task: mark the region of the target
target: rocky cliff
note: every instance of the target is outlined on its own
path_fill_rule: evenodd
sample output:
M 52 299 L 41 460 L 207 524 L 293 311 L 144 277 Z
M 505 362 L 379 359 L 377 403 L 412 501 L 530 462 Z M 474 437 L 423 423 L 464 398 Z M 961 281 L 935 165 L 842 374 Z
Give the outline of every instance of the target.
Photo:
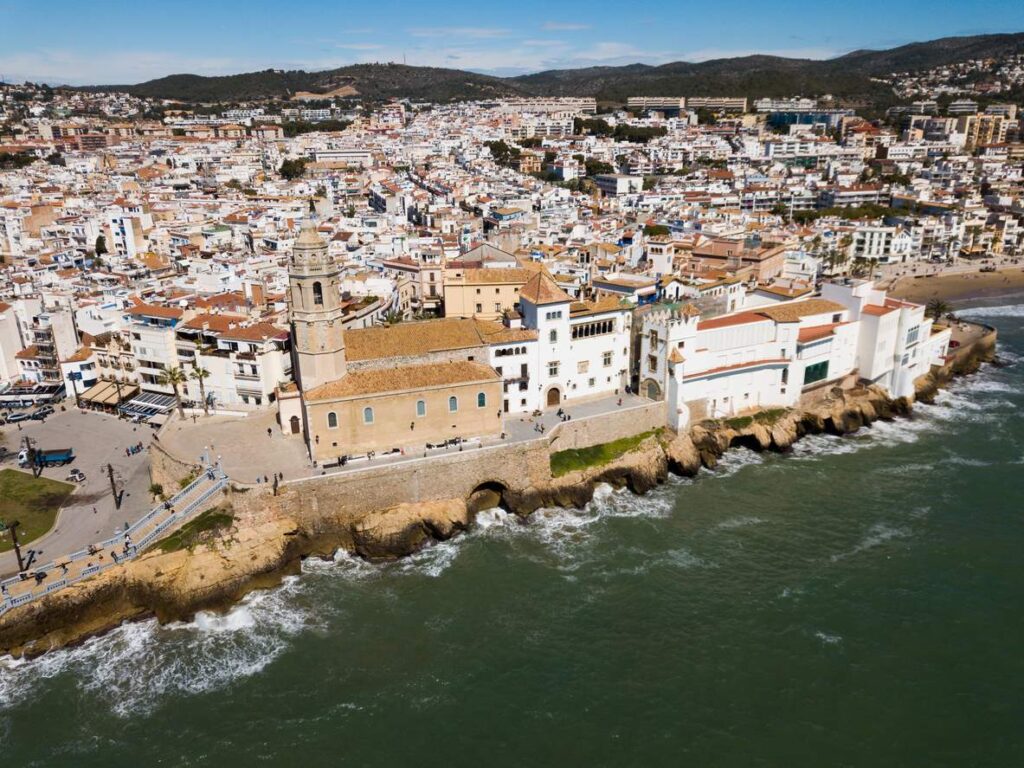
M 266 513 L 237 516 L 234 527 L 192 548 L 169 552 L 152 551 L 131 562 L 0 616 L 0 653 L 31 656 L 88 638 L 128 621 L 155 615 L 162 622 L 192 618 L 197 611 L 224 609 L 252 590 L 277 585 L 283 576 L 298 572 L 302 557 L 330 555 L 341 548 L 372 560 L 405 556 L 434 541 L 444 540 L 467 529 L 478 510 L 500 504 L 524 517 L 544 506 L 584 506 L 602 482 L 644 494 L 665 480 L 670 472 L 693 477 L 702 467 L 713 468 L 727 450 L 740 445 L 758 451 L 786 451 L 803 436 L 816 433 L 848 434 L 881 419 L 886 420 L 910 413 L 911 402 L 891 399 L 877 386 L 858 386 L 851 389 L 835 388 L 819 392 L 813 404 L 800 409 L 767 411 L 727 420 L 707 421 L 694 425 L 688 434 L 658 433 L 609 463 L 536 482 L 518 491 L 499 489 L 476 491 L 470 498 L 397 505 L 356 517 L 316 506 L 301 514 Z M 919 381 L 920 397 L 929 398 L 949 377 L 973 370 L 991 355 L 991 349 L 965 355 Z

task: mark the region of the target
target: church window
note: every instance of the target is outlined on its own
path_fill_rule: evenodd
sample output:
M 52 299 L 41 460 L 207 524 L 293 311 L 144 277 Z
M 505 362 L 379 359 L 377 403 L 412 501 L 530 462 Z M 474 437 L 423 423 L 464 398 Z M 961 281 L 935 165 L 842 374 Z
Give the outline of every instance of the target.
M 426 405 L 424 400 L 418 400 L 416 403 L 416 414 L 418 417 L 422 417 L 426 415 Z
M 334 429 L 338 427 L 338 421 L 336 412 L 329 412 L 327 415 L 327 422 L 328 428 Z
M 458 400 L 456 396 L 451 396 L 448 400 L 448 406 L 450 412 L 457 412 L 458 408 Z
M 477 408 L 483 408 L 487 406 L 486 398 L 486 394 L 483 392 L 479 392 L 477 396 Z
M 363 409 L 363 416 L 364 424 L 373 424 L 374 420 L 374 412 L 372 407 L 367 407 Z
M 322 285 L 319 281 L 315 281 L 312 286 L 314 305 L 321 306 L 323 305 L 323 292 Z

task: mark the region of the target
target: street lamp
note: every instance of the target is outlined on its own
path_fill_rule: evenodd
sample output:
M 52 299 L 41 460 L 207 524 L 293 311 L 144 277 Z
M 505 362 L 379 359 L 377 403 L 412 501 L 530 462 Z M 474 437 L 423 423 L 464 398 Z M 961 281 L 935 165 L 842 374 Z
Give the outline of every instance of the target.
M 14 521 L 8 525 L 4 520 L 0 520 L 0 532 L 9 531 L 11 535 L 13 546 L 18 563 L 19 572 L 23 572 L 25 568 L 19 542 L 18 542 L 16 530 L 21 523 L 18 521 Z

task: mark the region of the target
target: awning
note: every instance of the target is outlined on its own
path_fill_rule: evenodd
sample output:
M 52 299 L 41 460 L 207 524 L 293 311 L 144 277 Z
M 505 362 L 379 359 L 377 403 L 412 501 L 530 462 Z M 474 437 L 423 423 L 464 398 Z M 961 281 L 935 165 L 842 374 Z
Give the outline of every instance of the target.
M 114 382 L 101 380 L 80 395 L 80 399 L 97 405 L 113 407 L 137 395 L 140 389 L 137 385 L 124 383 L 118 384 Z
M 151 417 L 159 413 L 167 413 L 175 407 L 176 401 L 172 396 L 149 392 L 145 392 L 120 407 L 119 410 L 126 415 Z

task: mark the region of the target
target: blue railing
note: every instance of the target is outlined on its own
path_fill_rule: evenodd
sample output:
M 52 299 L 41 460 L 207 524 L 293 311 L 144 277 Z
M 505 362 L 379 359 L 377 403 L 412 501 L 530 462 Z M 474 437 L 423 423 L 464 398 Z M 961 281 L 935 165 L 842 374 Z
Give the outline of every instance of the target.
M 0 617 L 9 610 L 56 591 L 138 556 L 146 547 L 173 526 L 186 520 L 206 505 L 210 498 L 227 486 L 228 478 L 219 468 L 208 467 L 195 479 L 168 501 L 157 505 L 124 531 L 90 548 L 78 550 L 66 558 L 61 559 L 62 565 L 54 561 L 34 569 L 34 574 L 47 574 L 57 569 L 63 569 L 70 563 L 92 558 L 106 549 L 116 549 L 124 543 L 126 536 L 131 536 L 150 524 L 162 514 L 167 516 L 127 550 L 124 556 L 114 561 L 90 565 L 74 577 L 67 577 L 51 582 L 43 588 L 41 579 L 29 592 L 13 596 L 6 593 L 7 588 L 24 585 L 28 581 L 36 581 L 35 576 L 24 578 L 20 575 L 0 581 L 0 587 L 4 587 L 4 593 L 0 600 Z M 206 482 L 210 485 L 180 509 L 175 508 L 190 497 Z

